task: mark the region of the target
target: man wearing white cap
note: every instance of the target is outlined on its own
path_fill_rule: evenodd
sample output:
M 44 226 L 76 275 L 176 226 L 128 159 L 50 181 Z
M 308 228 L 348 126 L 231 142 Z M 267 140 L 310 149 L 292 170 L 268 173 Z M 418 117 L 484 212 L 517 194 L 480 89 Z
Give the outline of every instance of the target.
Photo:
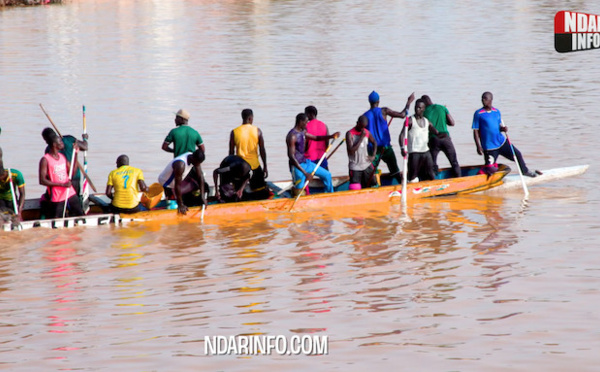
M 176 127 L 169 132 L 162 145 L 162 149 L 167 152 L 173 153 L 175 158 L 187 152 L 194 152 L 197 148 L 205 151 L 202 138 L 199 133 L 188 125 L 188 121 L 191 115 L 186 110 L 180 109 L 176 114 L 175 121 Z M 173 147 L 168 146 L 173 142 Z

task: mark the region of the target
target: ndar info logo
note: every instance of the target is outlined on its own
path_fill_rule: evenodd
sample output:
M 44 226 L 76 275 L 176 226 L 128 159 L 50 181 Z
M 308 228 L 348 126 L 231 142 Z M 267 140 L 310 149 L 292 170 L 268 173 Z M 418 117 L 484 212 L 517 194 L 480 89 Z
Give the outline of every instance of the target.
M 556 51 L 561 53 L 581 51 L 600 48 L 600 16 L 591 14 L 567 11 L 558 11 L 555 16 L 555 47 Z

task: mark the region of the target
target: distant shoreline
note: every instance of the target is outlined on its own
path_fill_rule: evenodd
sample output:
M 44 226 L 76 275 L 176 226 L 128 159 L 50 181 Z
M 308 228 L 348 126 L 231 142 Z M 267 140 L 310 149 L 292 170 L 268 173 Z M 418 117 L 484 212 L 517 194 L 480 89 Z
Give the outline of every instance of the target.
M 36 5 L 53 4 L 60 3 L 63 1 L 61 0 L 0 0 L 0 9 L 1 7 L 10 6 L 32 6 Z

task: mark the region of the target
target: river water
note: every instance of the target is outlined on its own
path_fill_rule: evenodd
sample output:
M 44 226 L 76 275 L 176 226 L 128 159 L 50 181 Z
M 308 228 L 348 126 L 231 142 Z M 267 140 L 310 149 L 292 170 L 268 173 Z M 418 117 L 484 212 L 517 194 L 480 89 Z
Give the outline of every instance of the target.
M 29 198 L 44 191 L 37 183 L 37 164 L 45 146 L 39 132 L 49 124 L 37 104 L 42 103 L 63 134 L 81 135 L 81 105 L 85 105 L 90 136 L 89 169 L 100 190 L 118 155 L 126 153 L 152 182 L 172 156 L 159 150 L 179 107 L 191 112 L 190 124 L 201 132 L 208 152 L 204 168 L 209 173 L 227 153 L 229 131 L 240 123 L 240 111 L 249 106 L 265 136 L 271 180 L 289 179 L 284 139 L 298 112 L 311 103 L 331 129 L 345 132 L 368 107 L 367 96 L 373 89 L 381 93 L 381 105 L 400 110 L 412 90 L 448 107 L 458 125 L 450 130 L 462 164 L 479 164 L 469 125 L 483 91 L 492 91 L 515 144 L 522 150 L 530 167 L 542 169 L 591 163 L 586 175 L 530 188 L 530 198 L 523 202 L 521 190 L 498 196 L 475 195 L 420 201 L 403 210 L 397 205 L 376 205 L 314 212 L 245 216 L 220 224 L 133 223 L 127 226 L 0 233 L 0 369 L 19 371 L 193 371 L 197 370 L 344 371 L 384 370 L 431 371 L 597 370 L 600 327 L 598 311 L 600 275 L 598 206 L 600 176 L 595 166 L 600 75 L 597 50 L 566 54 L 553 51 L 553 16 L 560 9 L 600 14 L 598 3 L 580 0 L 574 10 L 557 1 L 477 3 L 343 0 L 337 1 L 79 0 L 51 6 L 0 10 L 0 141 L 6 165 L 24 172 Z M 236 336 L 241 335 L 321 335 L 329 338 L 328 355 L 205 355 L 205 336 Z M 334 174 L 346 174 L 346 155 L 340 150 L 330 161 Z M 391 125 L 392 137 L 397 139 L 401 126 Z

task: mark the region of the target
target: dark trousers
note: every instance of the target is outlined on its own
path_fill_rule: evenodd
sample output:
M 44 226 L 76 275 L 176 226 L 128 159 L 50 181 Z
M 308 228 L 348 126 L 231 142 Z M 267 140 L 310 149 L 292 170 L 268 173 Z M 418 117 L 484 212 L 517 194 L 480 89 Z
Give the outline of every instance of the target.
M 430 138 L 429 143 L 430 152 L 432 157 L 433 166 L 434 172 L 438 173 L 439 169 L 437 163 L 437 157 L 440 151 L 444 153 L 449 161 L 455 177 L 461 177 L 461 172 L 456 153 L 455 149 L 450 137 L 448 136 L 444 138 L 438 138 L 437 136 Z
M 128 209 L 124 208 L 117 207 L 111 204 L 110 206 L 110 210 L 112 213 L 119 214 L 128 214 L 137 213 L 143 211 L 147 211 L 148 209 L 144 207 L 140 202 L 136 207 Z
M 373 163 L 376 169 L 378 168 L 380 161 L 384 161 L 387 165 L 389 170 L 390 176 L 395 177 L 399 184 L 403 183 L 396 157 L 393 149 L 390 145 L 386 147 L 378 147 L 377 154 Z
M 63 217 L 64 206 L 65 202 L 58 202 L 42 201 L 42 207 L 43 215 L 48 219 L 59 218 Z M 67 209 L 69 217 L 83 216 L 85 214 L 83 211 L 80 200 L 78 195 L 72 195 L 67 201 Z
M 511 148 L 507 139 L 500 148 L 492 150 L 484 150 L 484 156 L 485 164 L 487 165 L 496 163 L 499 155 L 501 155 L 506 158 L 512 161 L 515 161 Z M 513 145 L 513 148 L 519 164 L 522 173 L 528 173 L 528 169 L 522 156 L 521 152 Z
M 410 153 L 408 159 L 408 179 L 409 181 L 415 178 L 415 177 L 419 177 L 419 181 L 433 180 L 435 178 L 435 174 L 433 170 L 433 164 L 430 152 L 424 152 L 422 153 Z
M 16 213 L 16 211 L 14 211 L 14 207 L 13 202 L 12 200 L 6 200 L 0 199 L 0 208 L 3 208 L 8 209 Z
M 259 165 L 260 166 L 252 171 L 252 176 L 249 182 L 251 191 L 250 193 L 244 192 L 243 196 L 243 200 L 260 200 L 267 199 L 270 195 L 269 190 L 265 181 L 264 172 L 263 168 Z

